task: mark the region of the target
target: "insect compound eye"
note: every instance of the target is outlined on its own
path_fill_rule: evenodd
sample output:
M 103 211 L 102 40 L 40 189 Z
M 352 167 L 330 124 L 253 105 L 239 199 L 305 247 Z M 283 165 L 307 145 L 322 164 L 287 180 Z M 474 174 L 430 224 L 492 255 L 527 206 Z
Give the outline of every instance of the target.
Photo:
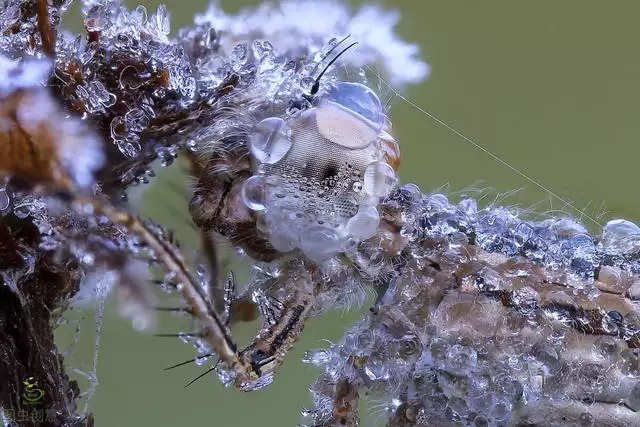
M 390 128 L 377 95 L 369 88 L 359 83 L 339 82 L 312 107 L 287 118 L 271 117 L 262 120 L 255 125 L 248 138 L 249 149 L 258 163 L 255 174 L 243 183 L 242 195 L 245 205 L 256 214 L 258 229 L 266 233 L 272 246 L 280 252 L 289 252 L 297 248 L 313 261 L 320 262 L 369 238 L 377 232 L 380 220 L 377 205 L 396 185 L 395 166 L 399 151 L 396 143 L 388 132 Z

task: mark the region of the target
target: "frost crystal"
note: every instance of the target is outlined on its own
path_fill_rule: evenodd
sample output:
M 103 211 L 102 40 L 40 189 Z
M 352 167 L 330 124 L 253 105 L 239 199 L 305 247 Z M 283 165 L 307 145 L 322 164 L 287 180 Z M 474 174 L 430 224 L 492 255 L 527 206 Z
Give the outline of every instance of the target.
M 407 43 L 398 38 L 394 30 L 400 17 L 398 12 L 386 10 L 374 5 L 364 5 L 354 16 L 344 3 L 333 0 L 314 1 L 310 0 L 284 0 L 277 4 L 264 2 L 254 9 L 244 9 L 236 15 L 227 14 L 215 2 L 211 3 L 206 13 L 197 15 L 195 19 L 196 24 L 213 27 L 221 34 L 221 44 L 225 52 L 230 52 L 236 43 L 249 39 L 260 39 L 269 40 L 279 51 L 294 55 L 321 50 L 328 38 L 350 35 L 359 42 L 357 54 L 345 56 L 344 63 L 355 68 L 360 68 L 366 65 L 375 66 L 393 85 L 398 86 L 420 82 L 428 76 L 430 67 L 418 58 L 418 46 Z

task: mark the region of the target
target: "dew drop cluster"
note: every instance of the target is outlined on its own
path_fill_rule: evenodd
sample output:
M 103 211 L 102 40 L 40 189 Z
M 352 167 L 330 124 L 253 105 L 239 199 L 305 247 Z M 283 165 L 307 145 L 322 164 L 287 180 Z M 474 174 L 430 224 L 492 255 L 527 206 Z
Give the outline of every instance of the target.
M 638 271 L 637 225 L 625 220 L 608 221 L 599 235 L 590 235 L 579 221 L 569 217 L 535 221 L 524 219 L 521 212 L 501 207 L 478 208 L 471 198 L 452 204 L 444 194 L 423 194 L 413 185 L 404 185 L 385 200 L 381 209 L 394 225 L 401 228 L 402 241 L 391 246 L 405 259 L 401 274 L 391 277 L 370 314 L 347 331 L 339 343 L 306 354 L 304 361 L 324 369 L 322 375 L 312 387 L 314 408 L 303 411 L 315 426 L 330 426 L 358 416 L 353 388 L 365 402 L 378 402 L 379 416 L 391 426 L 455 425 L 460 426 L 562 425 L 588 426 L 605 425 L 638 425 L 640 378 L 640 301 L 637 290 L 640 279 Z

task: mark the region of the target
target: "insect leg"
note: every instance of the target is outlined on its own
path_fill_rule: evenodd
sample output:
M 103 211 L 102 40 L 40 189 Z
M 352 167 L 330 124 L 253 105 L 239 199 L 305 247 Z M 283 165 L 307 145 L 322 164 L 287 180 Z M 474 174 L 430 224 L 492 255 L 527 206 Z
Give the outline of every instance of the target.
M 126 227 L 128 231 L 138 234 L 153 252 L 156 257 L 175 275 L 176 288 L 188 306 L 195 319 L 197 319 L 200 325 L 202 337 L 229 367 L 242 376 L 249 368 L 241 359 L 230 331 L 225 322 L 212 307 L 199 285 L 191 276 L 187 265 L 183 257 L 171 244 L 160 237 L 147 225 L 132 214 L 117 209 L 108 203 L 74 193 L 69 193 L 70 197 L 79 211 L 91 209 L 95 213 L 105 216 L 115 223 Z
M 282 362 L 284 357 L 293 347 L 298 340 L 303 329 L 306 320 L 309 316 L 314 305 L 318 291 L 318 286 L 315 282 L 312 286 L 307 285 L 297 286 L 290 296 L 282 304 L 284 308 L 281 315 L 274 324 L 269 327 L 262 333 L 246 348 L 240 352 L 240 358 L 243 364 L 250 367 L 249 376 L 238 375 L 235 379 L 235 386 L 244 391 L 256 390 L 269 384 L 276 370 Z

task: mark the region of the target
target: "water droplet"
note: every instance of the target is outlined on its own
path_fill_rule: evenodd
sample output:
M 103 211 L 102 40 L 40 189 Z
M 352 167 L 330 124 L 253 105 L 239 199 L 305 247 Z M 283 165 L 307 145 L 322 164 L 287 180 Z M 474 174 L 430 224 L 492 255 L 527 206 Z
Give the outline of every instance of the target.
M 185 343 L 189 343 L 191 339 L 191 335 L 188 333 L 184 332 L 180 332 L 178 335 L 178 339 L 182 342 Z
M 300 87 L 303 91 L 304 92 L 308 94 L 311 90 L 315 82 L 315 79 L 311 77 L 304 77 L 300 82 Z
M 640 411 L 640 381 L 635 384 L 635 385 L 625 400 L 625 403 L 631 408 L 635 411 Z
M 414 333 L 408 333 L 402 337 L 398 351 L 400 357 L 407 359 L 411 358 L 415 360 L 419 357 L 422 350 L 421 346 L 421 342 L 419 336 Z
M 370 205 L 361 205 L 355 216 L 349 219 L 346 226 L 347 232 L 351 234 L 356 239 L 360 241 L 368 239 L 375 234 L 378 228 L 380 220 L 379 214 L 376 208 Z
M 602 336 L 595 341 L 593 345 L 595 352 L 603 357 L 611 357 L 616 356 L 619 350 L 617 342 L 613 337 L 607 336 Z
M 136 144 L 125 141 L 119 140 L 121 141 L 117 141 L 117 146 L 119 150 L 120 150 L 122 154 L 128 157 L 135 157 L 139 152 L 141 148 L 139 144 Z
M 383 197 L 387 195 L 396 184 L 396 178 L 395 173 L 389 165 L 383 162 L 373 162 L 366 167 L 364 174 L 364 189 L 368 194 L 379 197 Z
M 586 427 L 594 425 L 595 421 L 595 420 L 594 416 L 587 412 L 583 412 L 585 413 L 580 414 L 578 418 L 580 425 Z
M 230 56 L 230 62 L 233 69 L 237 71 L 239 70 L 246 64 L 248 55 L 248 48 L 246 44 L 237 44 L 232 50 Z
M 486 417 L 482 415 L 478 415 L 474 420 L 474 426 L 477 427 L 488 427 L 489 425 L 489 421 Z
M 149 120 L 143 110 L 135 108 L 126 113 L 124 117 L 124 121 L 130 130 L 138 132 L 143 130 L 149 125 Z
M 263 211 L 265 207 L 264 180 L 262 176 L 254 175 L 246 180 L 243 184 L 241 197 L 243 201 L 248 208 L 255 211 Z
M 168 35 L 170 31 L 170 25 L 169 16 L 165 5 L 160 5 L 157 9 L 154 17 L 155 21 L 155 25 L 158 31 L 164 35 Z
M 340 82 L 327 94 L 327 99 L 349 111 L 353 115 L 367 122 L 376 132 L 380 132 L 385 122 L 385 118 L 380 100 L 373 90 L 359 83 L 347 82 Z
M 182 79 L 182 83 L 179 87 L 180 93 L 189 99 L 194 98 L 196 93 L 197 85 L 195 77 L 186 77 Z
M 263 73 L 270 71 L 274 69 L 276 65 L 276 59 L 272 52 L 267 52 L 262 58 L 261 57 L 259 69 L 260 67 L 260 72 Z
M 367 363 L 364 369 L 365 374 L 370 380 L 375 381 L 385 381 L 389 379 L 390 375 L 389 368 L 384 363 L 377 359 L 373 359 Z
M 258 58 L 262 58 L 265 54 L 270 54 L 273 50 L 273 45 L 268 41 L 262 41 L 256 40 L 258 41 L 254 41 L 253 46 L 255 53 Z
M 197 357 L 196 357 L 194 361 L 196 365 L 201 366 L 207 362 L 210 357 L 206 357 L 201 356 Z
M 532 313 L 536 308 L 539 300 L 539 294 L 532 288 L 527 286 L 514 291 L 512 299 L 514 304 L 516 305 L 516 309 L 523 315 L 528 315 Z
M 309 228 L 306 232 L 301 234 L 299 246 L 302 251 L 312 260 L 316 262 L 324 261 L 336 253 L 339 252 L 342 242 L 338 235 L 333 231 L 323 226 Z
M 447 371 L 459 375 L 467 375 L 474 369 L 477 363 L 477 352 L 472 348 L 456 344 L 451 347 L 447 353 L 445 362 Z
M 272 229 L 269 235 L 269 241 L 274 248 L 278 251 L 284 253 L 290 252 L 296 248 L 296 243 L 292 240 L 294 236 L 291 235 L 291 233 L 278 232 L 273 230 Z
M 135 13 L 140 23 L 143 25 L 147 22 L 147 11 L 145 6 L 141 5 L 140 5 L 135 8 Z
M 0 211 L 4 211 L 6 210 L 10 207 L 10 203 L 11 201 L 5 187 L 3 185 L 1 186 L 0 187 Z
M 307 351 L 303 354 L 302 361 L 304 363 L 311 364 L 317 366 L 324 366 L 333 361 L 333 354 L 329 350 L 321 349 L 319 350 Z
M 614 255 L 621 254 L 631 254 L 640 251 L 640 227 L 633 223 L 627 220 L 618 219 L 610 221 L 603 227 L 602 238 L 602 243 L 604 247 L 605 253 Z
M 627 293 L 629 297 L 635 300 L 640 300 L 640 280 L 634 280 L 629 288 Z
M 292 142 L 289 136 L 289 128 L 282 119 L 275 117 L 271 117 L 263 120 L 256 125 L 250 135 L 250 148 L 253 155 L 260 161 L 264 163 L 271 164 L 276 163 L 284 157 L 291 148 Z

